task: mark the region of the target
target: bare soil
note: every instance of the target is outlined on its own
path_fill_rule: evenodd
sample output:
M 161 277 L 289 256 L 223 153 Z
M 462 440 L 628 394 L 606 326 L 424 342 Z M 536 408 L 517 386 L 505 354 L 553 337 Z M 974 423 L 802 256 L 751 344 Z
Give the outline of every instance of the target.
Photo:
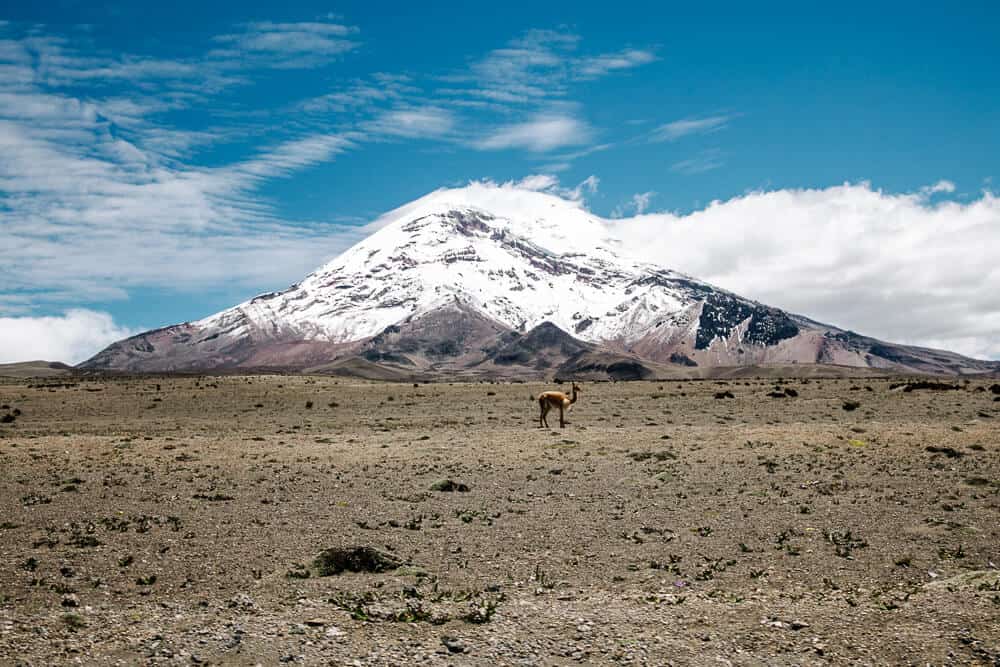
M 890 378 L 587 383 L 565 429 L 539 429 L 533 396 L 552 384 L 377 384 L 322 377 L 228 377 L 0 380 L 0 490 L 0 664 L 152 664 L 565 665 L 1000 664 L 1000 402 L 984 380 L 946 389 L 892 387 Z

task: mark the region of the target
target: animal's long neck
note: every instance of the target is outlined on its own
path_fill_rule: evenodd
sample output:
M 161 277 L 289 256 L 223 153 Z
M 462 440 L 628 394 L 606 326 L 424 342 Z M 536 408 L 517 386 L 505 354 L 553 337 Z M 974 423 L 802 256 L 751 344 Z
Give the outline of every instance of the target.
M 577 388 L 574 386 L 572 389 L 572 391 L 570 400 L 570 404 L 576 403 L 577 399 Z

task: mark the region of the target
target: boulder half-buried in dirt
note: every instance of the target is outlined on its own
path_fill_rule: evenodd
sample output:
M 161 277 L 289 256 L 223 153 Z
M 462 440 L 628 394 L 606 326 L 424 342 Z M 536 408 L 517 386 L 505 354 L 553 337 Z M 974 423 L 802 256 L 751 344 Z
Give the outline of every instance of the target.
M 377 573 L 395 569 L 401 566 L 403 562 L 391 554 L 366 546 L 342 548 L 332 548 L 326 549 L 319 553 L 313 561 L 311 569 L 313 574 L 320 577 L 338 575 L 346 571 L 353 572 L 366 572 Z

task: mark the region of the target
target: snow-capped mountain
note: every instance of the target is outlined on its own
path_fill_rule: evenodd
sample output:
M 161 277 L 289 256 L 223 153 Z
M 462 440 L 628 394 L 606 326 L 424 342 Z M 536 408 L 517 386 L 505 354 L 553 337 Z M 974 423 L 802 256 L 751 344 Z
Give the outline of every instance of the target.
M 993 365 L 947 353 L 886 344 L 751 301 L 674 271 L 629 258 L 611 236 L 609 224 L 573 202 L 553 195 L 484 184 L 473 184 L 464 188 L 440 190 L 383 216 L 371 226 L 378 230 L 292 287 L 262 295 L 204 319 L 150 332 L 116 343 L 81 365 L 85 368 L 130 371 L 184 371 L 256 368 L 350 372 L 386 377 L 437 371 L 495 376 L 561 372 L 635 376 L 654 375 L 675 366 L 689 368 L 778 363 L 822 363 L 923 372 L 989 372 Z

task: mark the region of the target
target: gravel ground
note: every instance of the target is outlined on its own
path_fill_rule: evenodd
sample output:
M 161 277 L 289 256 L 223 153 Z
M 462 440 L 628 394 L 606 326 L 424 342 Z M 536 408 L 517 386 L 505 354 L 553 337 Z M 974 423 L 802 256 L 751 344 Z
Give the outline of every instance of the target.
M 1000 398 L 985 380 L 957 384 L 955 389 L 895 386 L 901 379 L 587 383 L 565 429 L 539 429 L 533 394 L 556 387 L 526 384 L 368 384 L 327 377 L 220 377 L 6 380 L 0 390 L 0 665 L 81 664 L 600 665 L 1000 664 Z

